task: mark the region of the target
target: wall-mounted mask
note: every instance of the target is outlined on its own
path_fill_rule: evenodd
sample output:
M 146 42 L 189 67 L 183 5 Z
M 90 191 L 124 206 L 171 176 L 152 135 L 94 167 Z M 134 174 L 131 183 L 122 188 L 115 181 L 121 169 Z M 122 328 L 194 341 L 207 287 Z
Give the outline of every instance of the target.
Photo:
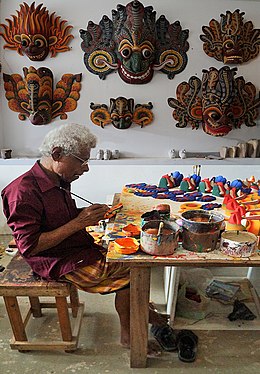
M 221 19 L 219 23 L 215 18 L 210 21 L 209 26 L 203 26 L 202 30 L 205 34 L 200 35 L 200 39 L 204 42 L 203 47 L 204 50 L 207 55 L 225 63 L 226 64 L 241 64 L 254 58 L 259 54 L 260 36 L 260 29 L 254 29 L 251 21 L 243 22 L 243 17 L 245 13 L 238 9 L 233 12 L 226 11 L 226 15 L 222 14 L 220 15 Z
M 17 15 L 12 15 L 12 19 L 6 19 L 8 25 L 4 24 L 0 24 L 3 30 L 0 34 L 4 39 L 6 43 L 4 47 L 12 50 L 16 50 L 21 55 L 26 54 L 31 61 L 43 61 L 47 56 L 50 51 L 51 57 L 55 57 L 58 52 L 64 52 L 70 49 L 67 45 L 72 38 L 75 38 L 69 33 L 72 26 L 65 26 L 67 21 L 61 20 L 59 16 L 55 16 L 55 13 L 49 14 L 48 10 L 40 4 L 36 8 L 34 1 L 30 6 L 25 2 L 20 5 L 20 9 L 17 13 Z
M 174 108 L 173 115 L 174 119 L 179 122 L 175 125 L 180 128 L 184 128 L 189 124 L 194 129 L 198 129 L 200 125 L 207 134 L 215 136 L 222 136 L 226 135 L 234 128 L 240 128 L 244 122 L 247 127 L 256 126 L 254 121 L 258 115 L 258 108 L 260 105 L 260 99 L 256 98 L 256 88 L 251 82 L 245 83 L 244 77 L 235 77 L 237 69 L 225 66 L 218 70 L 212 66 L 209 70 L 203 70 L 202 81 L 198 77 L 192 76 L 188 82 L 183 82 L 179 84 L 176 90 L 176 98 L 168 98 L 168 105 Z
M 80 96 L 79 92 L 81 88 L 81 74 L 64 74 L 61 79 L 56 85 L 56 90 L 53 89 L 53 75 L 50 69 L 43 67 L 36 70 L 32 65 L 30 68 L 23 68 L 24 75 L 24 79 L 18 74 L 3 74 L 4 84 L 8 105 L 11 110 L 19 113 L 19 119 L 24 120 L 28 117 L 30 121 L 33 125 L 44 125 L 50 123 L 52 119 L 59 116 L 62 119 L 67 119 L 67 112 L 74 111 L 77 106 L 77 102 Z
M 121 5 L 117 5 L 117 10 L 112 10 L 112 21 L 109 17 L 104 15 L 99 24 L 94 24 L 91 20 L 88 24 L 87 30 L 80 30 L 80 35 L 82 39 L 81 47 L 84 52 L 84 62 L 88 70 L 92 73 L 97 75 L 102 79 L 115 70 L 118 70 L 121 79 L 127 83 L 134 84 L 141 84 L 148 83 L 153 77 L 154 70 L 159 70 L 166 74 L 170 80 L 177 74 L 183 71 L 187 64 L 187 52 L 189 45 L 187 41 L 189 30 L 182 30 L 179 20 L 171 25 L 164 15 L 160 16 L 156 22 L 156 13 L 151 6 L 144 7 L 139 1 L 135 0 L 125 6 Z
M 112 123 L 113 126 L 118 129 L 128 129 L 132 123 L 136 123 L 142 127 L 147 125 L 151 123 L 153 119 L 153 115 L 151 111 L 153 107 L 152 103 L 150 102 L 147 104 L 138 104 L 134 105 L 134 98 L 127 99 L 123 97 L 119 97 L 115 99 L 111 98 L 110 101 L 110 108 L 105 104 L 97 104 L 91 103 L 90 107 L 93 111 L 90 117 L 93 123 L 104 128 L 104 126 Z

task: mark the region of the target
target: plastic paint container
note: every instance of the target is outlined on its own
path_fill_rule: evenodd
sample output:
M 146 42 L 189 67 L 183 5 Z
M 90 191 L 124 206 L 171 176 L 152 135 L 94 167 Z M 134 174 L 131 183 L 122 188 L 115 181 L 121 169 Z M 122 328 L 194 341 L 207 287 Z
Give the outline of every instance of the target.
M 244 231 L 226 231 L 222 233 L 221 237 L 220 250 L 225 254 L 234 257 L 248 257 L 252 255 L 256 248 L 257 244 L 257 238 L 254 234 Z

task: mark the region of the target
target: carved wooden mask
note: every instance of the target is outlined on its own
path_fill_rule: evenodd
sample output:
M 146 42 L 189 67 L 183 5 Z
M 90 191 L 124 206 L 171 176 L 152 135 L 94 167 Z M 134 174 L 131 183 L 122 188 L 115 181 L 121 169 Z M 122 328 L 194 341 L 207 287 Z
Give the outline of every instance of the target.
M 207 134 L 215 136 L 222 136 L 226 135 L 234 128 L 240 128 L 244 122 L 247 127 L 256 126 L 254 121 L 258 115 L 258 108 L 260 105 L 260 99 L 256 97 L 256 88 L 251 82 L 245 83 L 244 77 L 235 77 L 237 69 L 225 66 L 218 70 L 212 66 L 209 70 L 203 70 L 202 81 L 198 77 L 192 76 L 188 82 L 183 82 L 179 84 L 176 90 L 177 99 L 173 98 L 168 98 L 168 105 L 174 108 L 173 115 L 174 119 L 179 122 L 175 126 L 183 128 L 190 124 L 193 128 L 198 129 L 200 125 Z
M 259 54 L 260 36 L 260 29 L 254 29 L 251 21 L 243 22 L 243 17 L 245 13 L 238 9 L 233 12 L 226 11 L 226 15 L 222 14 L 220 15 L 221 19 L 219 23 L 215 18 L 210 21 L 209 26 L 203 26 L 202 30 L 205 34 L 200 35 L 200 39 L 204 42 L 203 47 L 204 50 L 207 55 L 225 63 L 226 64 L 241 64 L 254 58 Z
M 92 73 L 97 75 L 102 79 L 115 70 L 118 70 L 121 79 L 127 83 L 134 84 L 141 84 L 148 83 L 153 77 L 154 70 L 159 70 L 166 74 L 170 80 L 177 74 L 183 71 L 187 64 L 187 52 L 189 45 L 187 41 L 189 30 L 182 30 L 179 20 L 171 25 L 164 15 L 160 16 L 156 22 L 156 13 L 151 6 L 144 7 L 139 1 L 135 0 L 125 6 L 121 5 L 117 5 L 117 10 L 112 10 L 112 21 L 108 16 L 104 15 L 98 25 L 90 21 L 86 30 L 80 30 L 80 35 L 82 39 L 81 47 L 84 52 L 84 62 L 88 70 Z
M 147 104 L 138 104 L 134 106 L 134 98 L 127 99 L 124 97 L 119 97 L 115 99 L 111 98 L 110 101 L 110 108 L 105 104 L 97 104 L 91 103 L 90 107 L 93 111 L 90 117 L 93 123 L 104 128 L 104 126 L 112 123 L 115 128 L 120 129 L 128 129 L 133 122 L 143 127 L 151 123 L 153 119 L 153 115 L 151 111 L 153 106 L 151 102 Z
M 21 55 L 26 54 L 29 59 L 33 61 L 43 61 L 47 56 L 50 51 L 51 57 L 55 57 L 58 52 L 64 52 L 70 49 L 67 45 L 72 38 L 75 38 L 69 33 L 72 26 L 65 26 L 67 21 L 61 20 L 59 16 L 55 16 L 55 13 L 49 14 L 48 10 L 40 4 L 36 8 L 34 1 L 30 6 L 25 2 L 20 5 L 20 9 L 17 13 L 17 16 L 12 14 L 12 20 L 6 19 L 8 25 L 4 24 L 0 24 L 0 26 L 3 30 L 0 34 L 4 39 L 6 43 L 3 48 L 15 50 Z
M 77 106 L 77 102 L 80 96 L 79 92 L 81 88 L 81 74 L 64 74 L 61 79 L 56 85 L 56 89 L 53 91 L 53 75 L 50 69 L 43 67 L 36 70 L 32 65 L 30 68 L 23 68 L 24 75 L 24 79 L 18 74 L 3 74 L 4 84 L 8 105 L 11 110 L 19 113 L 19 119 L 24 120 L 28 117 L 30 121 L 33 125 L 44 125 L 50 123 L 53 118 L 60 116 L 60 119 L 67 119 L 67 112 L 74 111 Z

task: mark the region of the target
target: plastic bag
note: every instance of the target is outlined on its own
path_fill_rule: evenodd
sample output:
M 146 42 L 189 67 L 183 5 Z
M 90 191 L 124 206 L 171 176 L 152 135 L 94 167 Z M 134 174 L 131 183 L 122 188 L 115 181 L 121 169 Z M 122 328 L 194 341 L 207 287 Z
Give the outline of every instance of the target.
M 195 268 L 196 269 L 182 270 L 180 277 L 178 296 L 176 308 L 176 316 L 192 319 L 203 319 L 208 313 L 209 309 L 210 299 L 206 295 L 206 288 L 211 282 L 213 278 L 212 274 L 209 270 L 205 269 Z

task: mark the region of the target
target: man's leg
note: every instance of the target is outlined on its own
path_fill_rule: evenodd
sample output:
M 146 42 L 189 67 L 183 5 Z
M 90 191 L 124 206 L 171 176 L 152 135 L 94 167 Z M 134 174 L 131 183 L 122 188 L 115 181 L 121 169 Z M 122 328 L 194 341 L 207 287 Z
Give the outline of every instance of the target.
M 119 316 L 121 329 L 121 336 L 120 340 L 122 345 L 126 347 L 130 347 L 130 288 L 126 288 L 121 290 L 116 291 L 115 303 L 115 307 L 117 312 Z M 158 313 L 151 302 L 149 305 L 149 323 L 150 323 L 156 326 L 165 326 L 168 321 L 168 315 Z
M 130 288 L 126 288 L 121 290 L 116 291 L 115 303 L 115 307 L 117 312 L 119 316 L 121 329 L 121 335 L 120 340 L 122 345 L 126 347 L 130 347 Z

